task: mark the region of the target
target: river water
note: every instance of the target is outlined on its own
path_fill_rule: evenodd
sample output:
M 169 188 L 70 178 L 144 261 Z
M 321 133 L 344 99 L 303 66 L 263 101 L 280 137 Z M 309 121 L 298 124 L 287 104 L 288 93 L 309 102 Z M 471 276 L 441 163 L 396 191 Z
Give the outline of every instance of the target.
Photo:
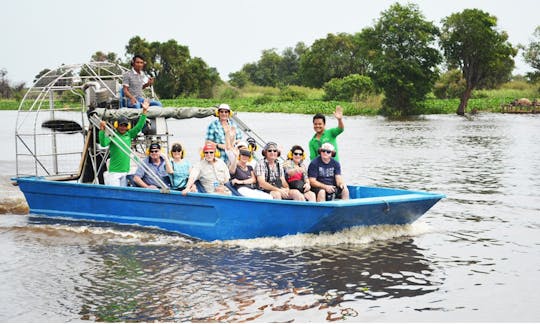
M 259 321 L 264 322 L 385 321 L 540 321 L 540 116 L 483 114 L 468 119 L 452 115 L 429 116 L 407 121 L 391 121 L 378 117 L 348 117 L 344 119 L 346 130 L 338 139 L 344 175 L 348 183 L 433 191 L 448 195 L 413 225 L 360 228 L 330 235 L 305 235 L 226 242 L 195 242 L 179 235 L 130 227 L 113 227 L 97 224 L 49 222 L 37 215 L 27 215 L 23 196 L 8 180 L 15 174 L 13 127 L 17 112 L 0 112 L 4 126 L 0 138 L 5 149 L 0 161 L 0 322 L 139 321 Z M 267 140 L 275 140 L 286 149 L 297 143 L 305 147 L 312 133 L 311 115 L 240 113 L 239 117 Z M 195 161 L 210 118 L 198 120 L 170 121 L 168 130 L 187 147 L 188 159 Z M 336 121 L 329 116 L 326 126 L 335 127 Z

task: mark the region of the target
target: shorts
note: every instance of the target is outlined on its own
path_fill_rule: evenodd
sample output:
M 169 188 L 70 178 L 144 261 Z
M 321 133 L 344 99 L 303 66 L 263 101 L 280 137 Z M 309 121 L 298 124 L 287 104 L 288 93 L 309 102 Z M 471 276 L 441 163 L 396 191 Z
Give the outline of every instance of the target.
M 342 192 L 343 190 L 341 188 L 337 187 L 335 192 L 333 193 L 326 193 L 326 201 L 331 201 L 335 199 L 341 199 L 342 197 Z M 316 196 L 320 190 L 324 190 L 321 188 L 313 188 L 312 186 L 311 191 L 313 191 L 314 192 Z

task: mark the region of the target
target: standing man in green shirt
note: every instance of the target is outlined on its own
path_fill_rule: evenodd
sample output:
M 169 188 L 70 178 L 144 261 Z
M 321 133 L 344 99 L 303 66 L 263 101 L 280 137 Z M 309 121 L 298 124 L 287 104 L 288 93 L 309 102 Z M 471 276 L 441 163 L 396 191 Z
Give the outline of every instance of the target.
M 100 121 L 99 142 L 101 146 L 105 147 L 109 146 L 109 154 L 110 158 L 108 172 L 104 172 L 104 180 L 106 185 L 117 186 L 127 186 L 127 175 L 130 169 L 130 157 L 123 152 L 121 148 L 128 151 L 131 151 L 131 141 L 135 138 L 145 125 L 147 111 L 150 104 L 149 100 L 145 100 L 142 104 L 143 110 L 141 115 L 136 125 L 130 129 L 130 124 L 128 118 L 121 116 L 115 123 L 115 132 L 118 137 L 107 137 L 105 131 L 106 121 Z
M 343 116 L 343 111 L 342 107 L 338 105 L 334 113 L 335 118 L 338 120 L 338 126 L 334 128 L 325 129 L 326 120 L 324 115 L 319 113 L 313 117 L 313 128 L 315 133 L 309 143 L 310 156 L 310 160 L 314 160 L 318 156 L 320 155 L 319 150 L 324 143 L 328 143 L 332 144 L 335 149 L 336 154 L 334 158 L 337 162 L 339 159 L 338 148 L 336 139 L 338 135 L 344 131 Z

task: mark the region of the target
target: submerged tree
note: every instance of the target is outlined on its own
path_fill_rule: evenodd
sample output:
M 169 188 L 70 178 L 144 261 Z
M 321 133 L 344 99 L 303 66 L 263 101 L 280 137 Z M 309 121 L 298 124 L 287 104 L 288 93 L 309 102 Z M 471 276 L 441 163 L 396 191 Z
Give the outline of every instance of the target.
M 460 103 L 457 111 L 457 115 L 464 115 L 467 104 L 473 90 L 478 87 L 489 86 L 494 86 L 508 80 L 514 67 L 514 58 L 517 52 L 508 41 L 508 34 L 496 30 L 497 18 L 477 9 L 466 9 L 460 13 L 455 13 L 442 20 L 443 26 L 440 41 L 445 57 L 450 68 L 458 68 L 462 71 L 466 84 L 465 90 L 461 96 Z
M 438 30 L 432 22 L 425 21 L 423 16 L 420 12 L 417 5 L 413 4 L 403 5 L 396 3 L 383 13 L 373 28 L 367 28 L 362 31 L 362 38 L 368 43 L 370 59 L 373 65 L 371 76 L 376 86 L 385 92 L 382 114 L 387 115 L 401 116 L 414 114 L 419 104 L 431 90 L 438 76 L 436 67 L 442 60 L 439 52 L 434 46 Z

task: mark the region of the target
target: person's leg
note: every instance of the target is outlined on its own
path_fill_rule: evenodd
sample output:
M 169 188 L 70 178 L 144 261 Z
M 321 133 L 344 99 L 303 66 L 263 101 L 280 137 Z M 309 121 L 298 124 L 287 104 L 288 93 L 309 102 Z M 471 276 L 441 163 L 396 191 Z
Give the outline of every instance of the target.
M 145 101 L 144 100 L 143 98 L 137 98 L 137 100 L 135 104 L 131 104 L 131 100 L 127 99 L 127 107 L 130 108 L 140 109 L 141 107 L 141 102 Z
M 162 107 L 162 103 L 159 101 L 151 99 L 150 102 L 150 106 L 157 106 Z
M 305 201 L 305 199 L 302 193 L 296 189 L 290 189 L 289 192 L 289 198 L 294 200 L 301 201 Z
M 315 193 L 313 191 L 309 191 L 304 193 L 304 197 L 305 197 L 307 201 L 315 202 L 316 200 Z

